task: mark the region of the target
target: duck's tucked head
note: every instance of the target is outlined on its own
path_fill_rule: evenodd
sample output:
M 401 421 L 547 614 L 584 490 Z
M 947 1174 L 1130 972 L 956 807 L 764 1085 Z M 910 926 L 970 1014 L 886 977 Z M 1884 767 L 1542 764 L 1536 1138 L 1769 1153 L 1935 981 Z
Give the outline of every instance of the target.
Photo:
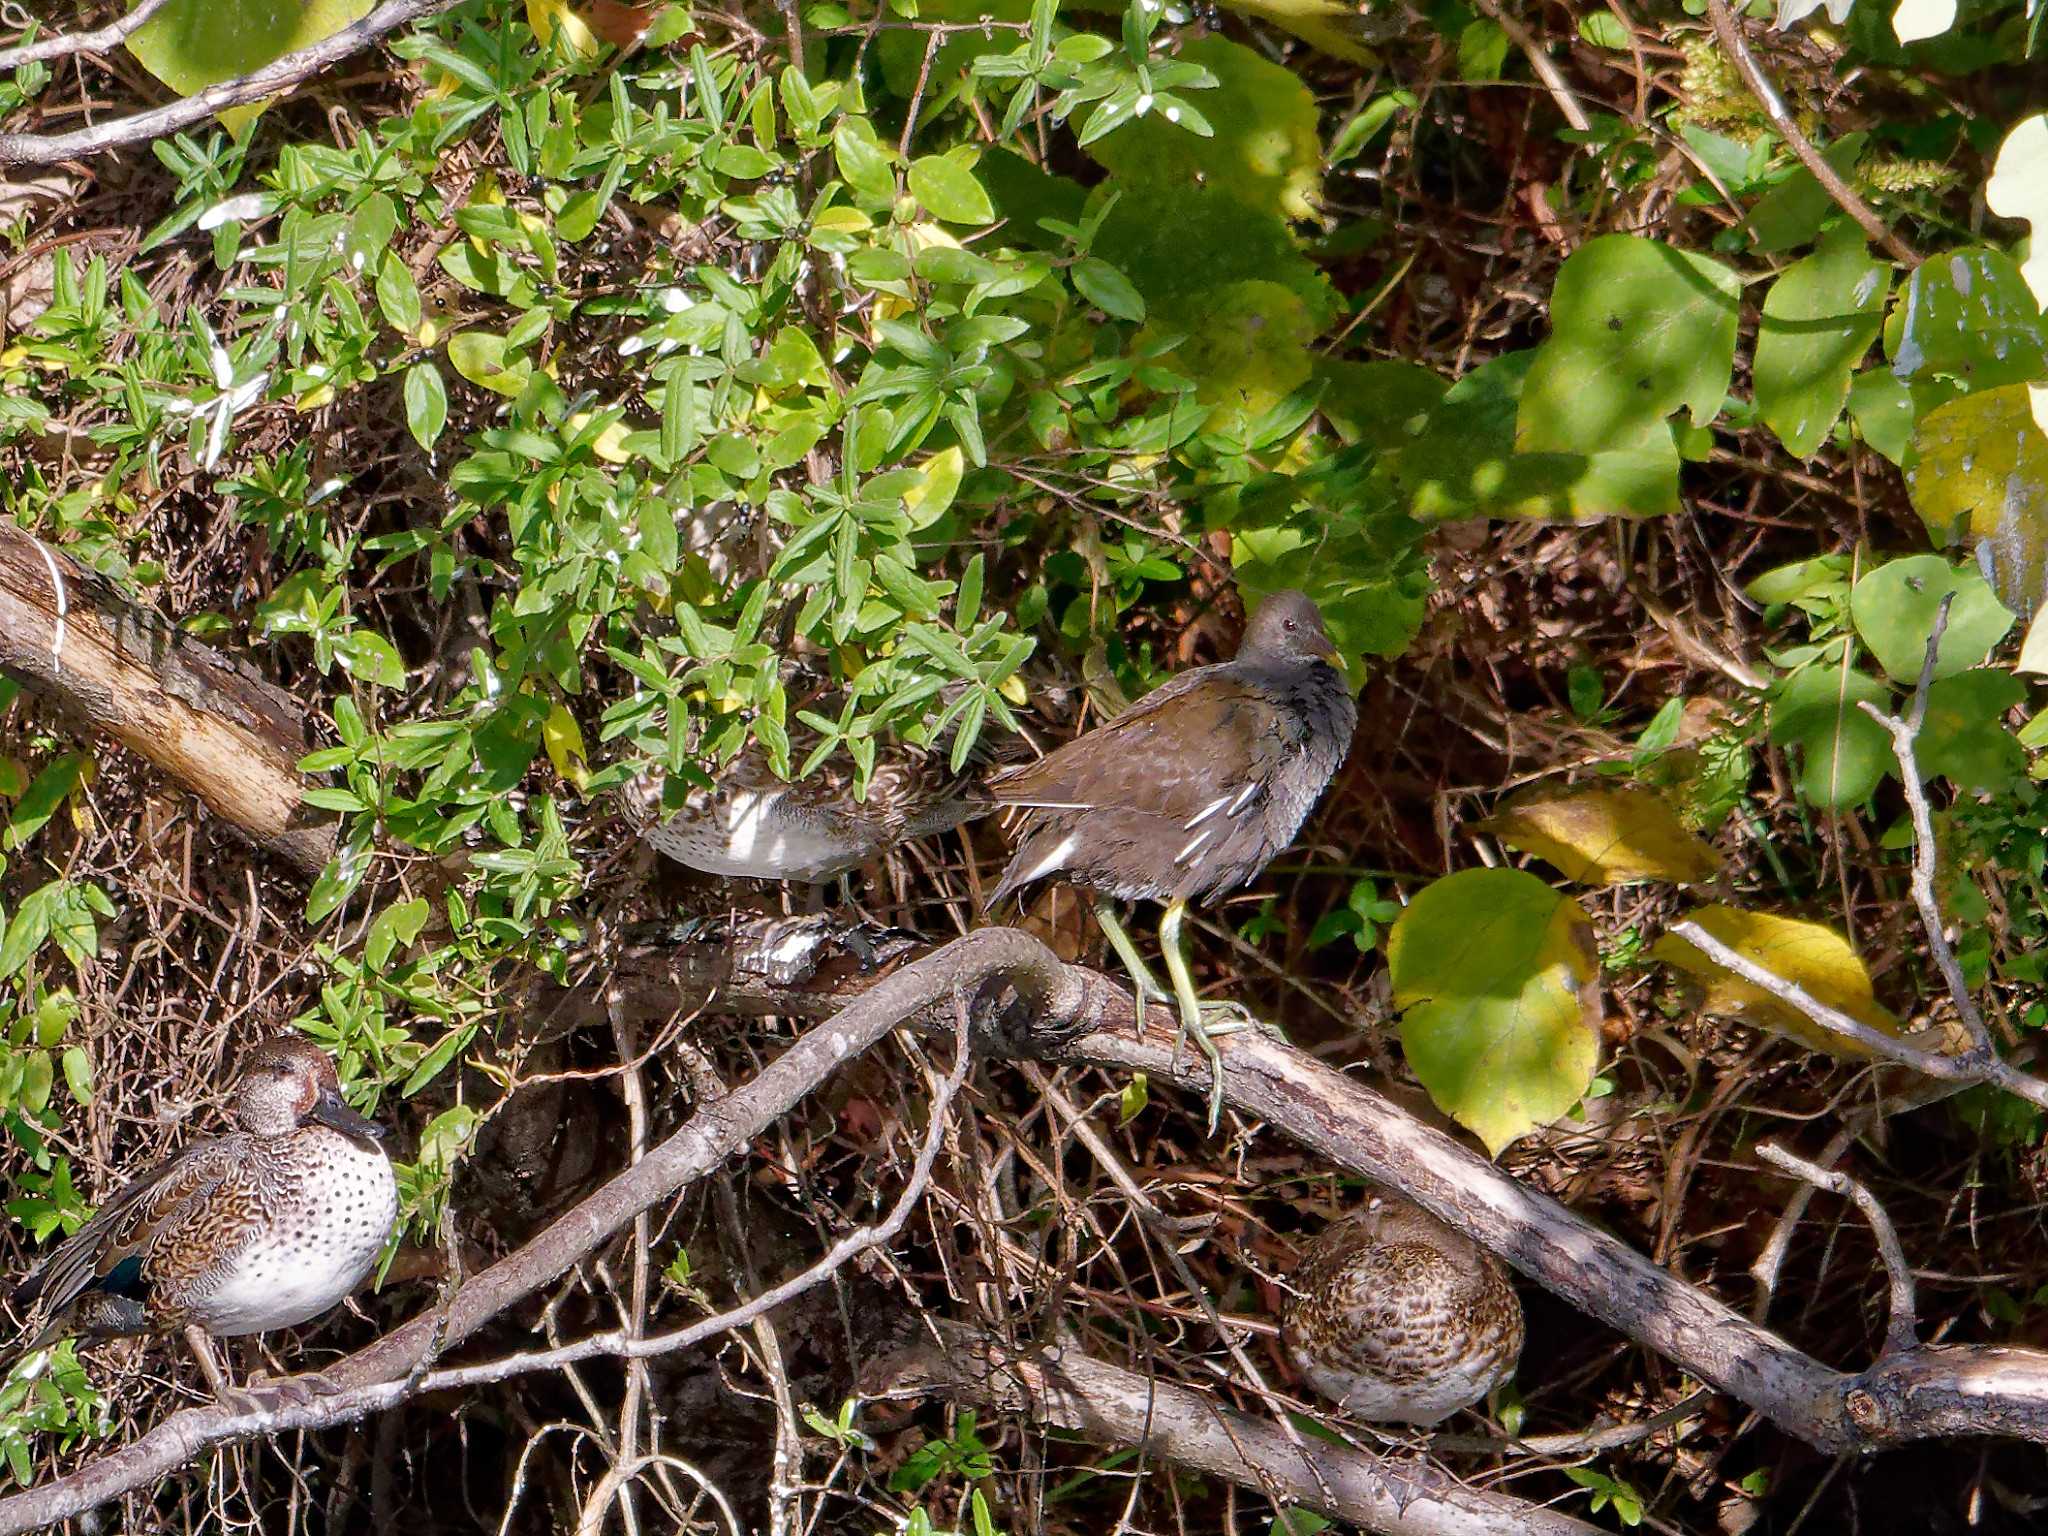
M 296 1035 L 279 1035 L 259 1044 L 246 1059 L 237 1089 L 236 1118 L 245 1130 L 262 1137 L 286 1136 L 309 1122 L 327 1125 L 352 1137 L 381 1141 L 386 1130 L 348 1107 L 342 1098 L 332 1062 L 314 1043 Z
M 1289 589 L 1271 594 L 1249 621 L 1238 656 L 1268 662 L 1320 660 L 1338 666 L 1336 649 L 1328 634 L 1318 608 L 1304 593 Z

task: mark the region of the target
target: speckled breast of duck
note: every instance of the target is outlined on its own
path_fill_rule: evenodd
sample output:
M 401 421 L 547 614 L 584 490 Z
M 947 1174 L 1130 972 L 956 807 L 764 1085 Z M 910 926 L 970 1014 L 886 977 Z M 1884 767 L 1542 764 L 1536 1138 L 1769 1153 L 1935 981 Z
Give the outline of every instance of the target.
M 276 1143 L 252 1148 L 252 1156 L 262 1163 L 246 1193 L 252 1209 L 240 1241 L 218 1259 L 177 1309 L 182 1318 L 225 1338 L 291 1326 L 320 1315 L 355 1290 L 374 1266 L 398 1212 L 397 1187 L 391 1164 L 382 1150 L 323 1126 L 307 1126 Z

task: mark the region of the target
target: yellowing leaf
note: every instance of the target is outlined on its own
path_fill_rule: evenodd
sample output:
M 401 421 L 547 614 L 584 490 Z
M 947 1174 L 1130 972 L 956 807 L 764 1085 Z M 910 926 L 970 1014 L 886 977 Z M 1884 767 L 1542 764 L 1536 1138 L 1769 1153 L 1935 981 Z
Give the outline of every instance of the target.
M 1436 1104 L 1483 1140 L 1494 1155 L 1531 1128 L 1550 1123 L 1574 1108 L 1592 1080 L 1598 1059 L 1597 966 L 1588 918 L 1580 907 L 1531 874 L 1511 869 L 1468 870 L 1437 880 L 1418 894 L 1393 925 L 1387 947 L 1404 1053 Z
M 1902 1035 L 1901 1021 L 1875 1001 L 1867 969 L 1844 937 L 1827 925 L 1770 914 L 1752 913 L 1714 904 L 1692 916 L 1702 929 L 1739 954 L 1799 987 L 1818 1001 L 1889 1035 Z M 1816 1024 L 1792 1006 L 1723 969 L 1686 940 L 1667 934 L 1652 947 L 1651 955 L 1706 982 L 1703 1012 L 1748 1021 L 1784 1034 L 1814 1049 L 1840 1057 L 1866 1059 L 1872 1054 L 1866 1048 Z
M 529 24 L 537 37 L 545 44 L 554 40 L 559 30 L 564 50 L 573 58 L 587 61 L 595 58 L 603 49 L 589 27 L 564 0 L 526 0 L 526 13 Z
M 1546 860 L 1573 882 L 1611 886 L 1659 879 L 1684 884 L 1711 879 L 1723 865 L 1717 852 L 1684 826 L 1670 803 L 1653 791 L 1622 785 L 1595 784 L 1564 790 L 1540 789 L 1517 796 L 1481 826 L 1518 850 Z
M 953 446 L 934 454 L 920 467 L 921 479 L 903 493 L 903 498 L 914 528 L 921 529 L 936 521 L 950 507 L 964 473 L 964 460 L 961 448 Z
M 147 70 L 182 96 L 191 96 L 219 82 L 254 72 L 282 56 L 321 41 L 370 12 L 372 0 L 198 0 L 173 0 L 128 38 L 127 49 Z M 231 109 L 218 115 L 238 136 L 262 109 L 261 103 Z
M 543 743 L 550 761 L 561 776 L 581 790 L 589 779 L 585 746 L 579 726 L 564 704 L 558 701 L 553 704 L 543 724 Z

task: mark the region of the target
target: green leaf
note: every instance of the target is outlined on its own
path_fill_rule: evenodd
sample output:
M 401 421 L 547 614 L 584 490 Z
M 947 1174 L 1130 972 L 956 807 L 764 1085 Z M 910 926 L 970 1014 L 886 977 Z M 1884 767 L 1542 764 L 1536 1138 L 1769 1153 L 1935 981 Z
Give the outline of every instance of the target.
M 319 42 L 370 12 L 374 0 L 299 0 L 289 5 L 269 0 L 173 0 L 127 39 L 127 48 L 144 67 L 182 96 L 191 96 L 217 83 L 252 73 L 283 55 Z M 243 121 L 252 120 L 256 112 L 242 109 Z
M 1815 239 L 1825 219 L 1837 211 L 1833 198 L 1810 171 L 1801 165 L 1784 181 L 1763 196 L 1750 212 L 1749 221 L 1758 251 L 1767 253 L 1789 250 Z M 1822 159 L 1845 179 L 1852 175 L 1868 136 L 1859 132 L 1846 135 L 1822 151 Z
M 406 669 L 396 649 L 389 640 L 373 631 L 357 629 L 339 637 L 335 643 L 335 653 L 347 670 L 365 681 L 393 688 L 403 687 L 406 680 Z
M 1497 22 L 1481 18 L 1468 23 L 1459 34 L 1457 50 L 1457 76 L 1467 82 L 1480 83 L 1498 81 L 1510 47 L 1508 35 Z
M 1632 39 L 1629 29 L 1616 16 L 1606 11 L 1595 11 L 1583 17 L 1579 23 L 1579 35 L 1592 46 L 1617 51 L 1630 50 Z
M 1885 348 L 1895 373 L 1921 392 L 1939 380 L 1952 380 L 1971 392 L 2040 379 L 2048 374 L 2048 329 L 2043 328 L 2041 308 L 2012 259 L 1988 247 L 1971 247 L 1928 259 L 1915 269 L 1907 283 L 1903 302 L 1895 306 L 1884 327 Z
M 1950 778 L 1961 790 L 1991 792 L 2006 790 L 2025 769 L 2025 752 L 2003 722 L 2005 715 L 2026 699 L 2026 685 L 2011 673 L 1999 668 L 1978 668 L 1939 679 L 1930 688 L 1922 733 L 1916 744 L 1917 761 L 1925 774 Z
M 1706 425 L 1722 407 L 1731 380 L 1741 278 L 1709 258 L 1632 235 L 1597 237 L 1565 260 L 1552 295 L 1552 336 L 1539 350 L 1522 393 L 1515 446 L 1525 452 L 1595 452 L 1642 447 L 1674 411 L 1685 407 L 1696 425 Z
M 940 220 L 953 223 L 983 225 L 994 221 L 994 208 L 973 173 L 971 151 L 957 150 L 945 154 L 920 157 L 911 164 L 907 179 L 910 192 L 927 211 Z
M 1595 1075 L 1599 1041 L 1595 988 L 1598 972 L 1590 923 L 1580 908 L 1531 874 L 1510 869 L 1467 870 L 1435 881 L 1416 896 L 1393 925 L 1388 944 L 1389 965 L 1404 1053 L 1436 1104 L 1477 1135 L 1495 1155 L 1522 1134 L 1560 1118 L 1578 1103 Z
M 2024 616 L 2039 612 L 2048 593 L 2048 440 L 2035 423 L 2028 386 L 2014 385 L 1978 392 L 1935 408 L 1922 419 L 1913 438 L 1906 483 L 1912 503 L 1938 544 L 1964 543 L 1981 559 L 1988 557 L 2001 599 Z
M 1851 806 L 1865 801 L 1894 762 L 1889 735 L 1857 706 L 1865 700 L 1880 706 L 1890 701 L 1887 688 L 1869 674 L 1835 665 L 1815 665 L 1798 672 L 1787 681 L 1770 708 L 1770 740 L 1774 745 L 1796 748 L 1800 755 L 1799 788 L 1808 800 L 1827 809 Z
M 1857 631 L 1886 673 L 1906 688 L 1917 683 L 1941 602 L 1953 594 L 1949 619 L 1937 653 L 1934 676 L 1939 679 L 1981 664 L 2013 625 L 2015 616 L 2001 604 L 1976 571 L 1955 569 L 1939 556 L 1923 555 L 1892 561 L 1861 577 L 1851 594 L 1851 615 Z
M 1114 317 L 1134 323 L 1142 323 L 1146 317 L 1145 302 L 1126 277 L 1115 267 L 1097 257 L 1088 256 L 1075 263 L 1070 272 L 1076 290 L 1093 305 Z
M 878 141 L 871 126 L 862 118 L 842 117 L 834 127 L 833 140 L 835 160 L 841 175 L 864 207 L 886 207 L 895 201 L 896 184 L 891 155 Z
M 379 264 L 375 291 L 380 311 L 391 326 L 403 335 L 411 338 L 418 332 L 422 319 L 421 295 L 408 265 L 394 252 L 386 252 Z
M 1859 233 L 1847 224 L 1812 255 L 1795 264 L 1775 282 L 1764 301 L 1754 363 L 1755 399 L 1761 415 L 1794 457 L 1810 457 L 1825 440 L 1849 397 L 1852 371 L 1878 337 L 1888 293 L 1887 267 L 1870 257 Z
M 90 1106 L 93 1096 L 93 1078 L 89 1056 L 83 1047 L 73 1046 L 63 1052 L 61 1062 L 67 1089 L 75 1102 L 82 1106 Z
M 1880 367 L 1865 370 L 1855 376 L 1848 395 L 1848 409 L 1860 436 L 1875 450 L 1896 465 L 1905 464 L 1916 422 L 1916 407 L 1909 389 L 1889 369 Z
M 404 396 L 409 432 L 423 449 L 431 451 L 445 426 L 448 410 L 446 387 L 438 368 L 431 362 L 422 361 L 408 368 L 404 383 Z
M 1276 218 L 1302 221 L 1316 216 L 1321 200 L 1322 164 L 1318 108 L 1313 94 L 1298 72 L 1264 58 L 1252 49 L 1216 34 L 1187 42 L 1179 51 L 1179 60 L 1208 72 L 1217 84 L 1200 92 L 1201 111 L 1214 127 L 1213 137 L 1191 133 L 1170 106 L 1156 107 L 1089 144 L 1088 151 L 1123 187 L 1148 182 L 1170 188 L 1211 187 L 1239 203 Z

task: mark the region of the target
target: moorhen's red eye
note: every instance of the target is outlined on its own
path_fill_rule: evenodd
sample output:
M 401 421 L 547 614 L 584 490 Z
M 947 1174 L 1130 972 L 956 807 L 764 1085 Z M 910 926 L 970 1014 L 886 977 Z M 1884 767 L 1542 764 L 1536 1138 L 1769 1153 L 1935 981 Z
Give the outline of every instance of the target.
M 1286 619 L 1283 623 L 1286 630 L 1293 633 L 1298 627 L 1296 621 Z

